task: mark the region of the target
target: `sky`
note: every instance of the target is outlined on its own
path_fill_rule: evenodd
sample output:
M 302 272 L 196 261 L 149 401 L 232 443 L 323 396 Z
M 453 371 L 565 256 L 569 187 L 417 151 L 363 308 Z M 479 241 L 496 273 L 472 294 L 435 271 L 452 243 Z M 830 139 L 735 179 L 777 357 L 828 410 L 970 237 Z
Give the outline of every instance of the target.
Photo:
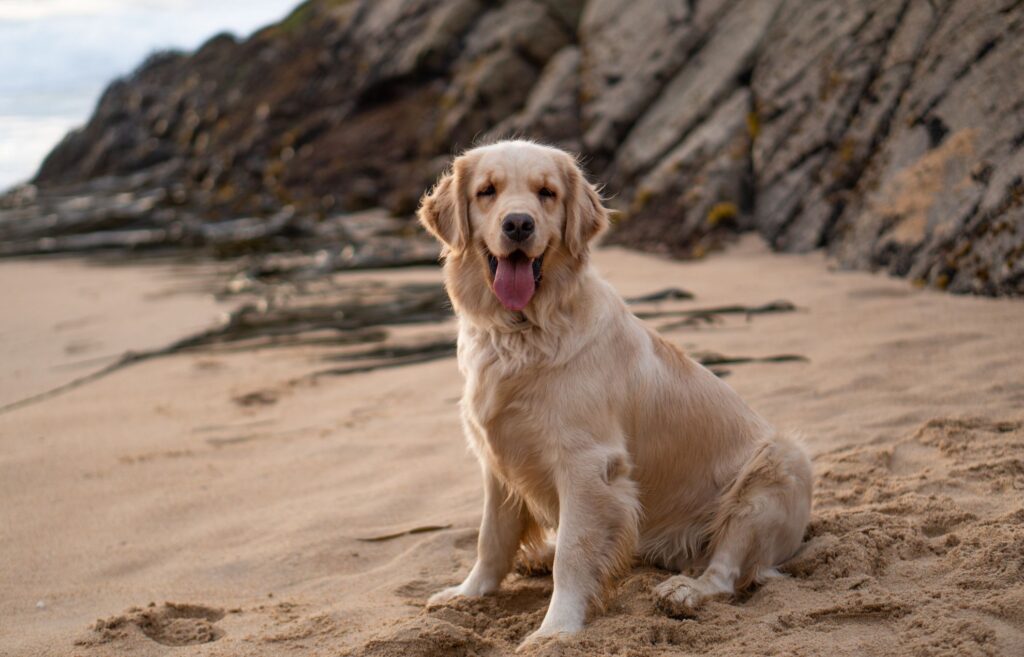
M 217 33 L 227 31 L 244 38 L 260 27 L 284 17 L 299 0 L 0 0 L 0 191 L 31 178 L 48 151 L 71 129 L 85 123 L 105 86 L 115 78 L 130 73 L 151 52 L 170 48 L 192 50 Z

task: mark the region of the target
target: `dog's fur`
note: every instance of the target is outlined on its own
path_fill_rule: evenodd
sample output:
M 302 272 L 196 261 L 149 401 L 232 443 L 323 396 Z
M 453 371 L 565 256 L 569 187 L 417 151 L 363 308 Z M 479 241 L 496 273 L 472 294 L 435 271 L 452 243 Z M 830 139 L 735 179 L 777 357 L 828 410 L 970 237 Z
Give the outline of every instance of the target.
M 713 596 L 725 596 L 776 573 L 774 567 L 795 554 L 809 518 L 812 480 L 810 461 L 800 444 L 774 430 L 718 378 L 640 322 L 588 263 L 590 243 L 608 226 L 608 212 L 572 157 L 560 150 L 524 141 L 505 141 L 464 152 L 423 200 L 418 216 L 423 225 L 443 243 L 445 282 L 459 321 L 458 362 L 466 383 L 461 408 L 465 433 L 483 468 L 485 499 L 476 563 L 463 583 L 434 595 L 428 604 L 439 604 L 457 596 L 479 596 L 495 591 L 512 566 L 519 546 L 534 560 L 553 557 L 554 593 L 543 623 L 527 640 L 581 630 L 587 613 L 599 607 L 614 579 L 638 559 L 673 571 L 703 570 L 701 577 L 673 576 L 655 588 L 661 605 L 685 614 Z M 495 294 L 492 259 L 518 250 L 528 258 L 543 257 L 540 283 L 522 311 L 508 310 Z M 501 231 L 502 220 L 513 212 L 532 216 L 537 232 L 526 242 L 514 245 Z M 545 531 L 557 529 L 555 545 L 545 545 Z

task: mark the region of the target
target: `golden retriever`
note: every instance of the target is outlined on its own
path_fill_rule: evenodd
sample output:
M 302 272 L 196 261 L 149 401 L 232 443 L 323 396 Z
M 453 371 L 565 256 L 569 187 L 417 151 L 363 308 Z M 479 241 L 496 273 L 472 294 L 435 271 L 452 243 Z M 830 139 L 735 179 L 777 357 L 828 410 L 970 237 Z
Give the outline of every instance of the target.
M 466 382 L 461 407 L 464 432 L 482 467 L 485 497 L 476 564 L 462 583 L 433 595 L 427 604 L 435 606 L 457 596 L 481 596 L 495 591 L 512 567 L 521 545 L 528 560 L 553 560 L 554 592 L 542 625 L 524 641 L 580 631 L 589 612 L 599 608 L 616 578 L 637 559 L 674 571 L 702 570 L 700 577 L 672 576 L 654 589 L 660 605 L 674 613 L 689 613 L 711 597 L 724 596 L 778 573 L 774 567 L 792 556 L 801 543 L 810 512 L 812 477 L 808 455 L 796 441 L 775 431 L 724 382 L 640 322 L 588 263 L 591 242 L 608 226 L 608 211 L 572 156 L 558 149 L 518 140 L 477 147 L 456 158 L 451 169 L 423 199 L 418 214 L 421 223 L 443 243 L 445 284 L 459 320 L 458 363 Z M 544 539 L 549 530 L 557 530 L 553 546 Z

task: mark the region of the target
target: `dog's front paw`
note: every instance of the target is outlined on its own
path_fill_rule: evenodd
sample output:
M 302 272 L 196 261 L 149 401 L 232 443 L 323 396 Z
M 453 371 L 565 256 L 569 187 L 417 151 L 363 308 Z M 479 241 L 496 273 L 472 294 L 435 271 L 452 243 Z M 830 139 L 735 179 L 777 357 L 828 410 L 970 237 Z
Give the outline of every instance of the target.
M 442 605 L 458 597 L 478 597 L 490 594 L 497 590 L 498 586 L 495 582 L 476 578 L 471 575 L 467 580 L 456 586 L 447 588 L 433 595 L 427 600 L 427 608 Z
M 562 630 L 551 631 L 542 627 L 526 637 L 519 645 L 516 650 L 516 653 L 522 653 L 547 643 L 571 636 L 574 632 Z
M 539 628 L 524 639 L 517 649 L 518 652 L 537 645 L 570 637 L 583 630 L 583 613 L 573 607 L 554 607 L 549 609 L 547 615 Z
M 688 617 L 696 615 L 696 611 L 707 601 L 712 598 L 721 596 L 725 593 L 716 587 L 708 586 L 706 582 L 683 575 L 679 575 L 670 578 L 654 588 L 658 608 L 667 615 L 675 617 L 681 616 Z
M 447 588 L 432 595 L 428 598 L 427 605 L 428 608 L 440 606 L 458 597 L 464 596 L 462 585 L 458 585 Z

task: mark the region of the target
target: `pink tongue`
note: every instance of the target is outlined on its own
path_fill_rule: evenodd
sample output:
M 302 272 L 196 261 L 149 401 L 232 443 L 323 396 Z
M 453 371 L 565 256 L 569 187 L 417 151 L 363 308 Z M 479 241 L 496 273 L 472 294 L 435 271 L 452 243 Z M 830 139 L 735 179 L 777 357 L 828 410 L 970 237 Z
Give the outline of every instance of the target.
M 501 302 L 508 310 L 520 311 L 528 304 L 535 291 L 535 285 L 532 260 L 524 258 L 517 258 L 514 262 L 505 258 L 499 258 L 494 280 L 494 291 Z

